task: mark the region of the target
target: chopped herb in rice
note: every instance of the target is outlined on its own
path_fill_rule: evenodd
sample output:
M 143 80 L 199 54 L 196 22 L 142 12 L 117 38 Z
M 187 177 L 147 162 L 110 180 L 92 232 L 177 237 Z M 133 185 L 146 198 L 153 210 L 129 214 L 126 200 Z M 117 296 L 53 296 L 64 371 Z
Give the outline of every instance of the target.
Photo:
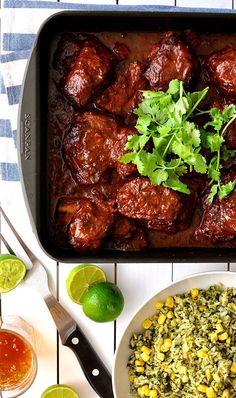
M 191 398 L 195 397 L 216 398 L 236 398 L 236 288 L 224 288 L 219 284 L 206 290 L 193 289 L 183 294 L 172 297 L 168 297 L 165 303 L 156 302 L 156 313 L 151 317 L 143 321 L 143 332 L 134 334 L 130 341 L 130 347 L 132 351 L 128 364 L 131 394 L 143 398 L 147 397 L 154 398 Z

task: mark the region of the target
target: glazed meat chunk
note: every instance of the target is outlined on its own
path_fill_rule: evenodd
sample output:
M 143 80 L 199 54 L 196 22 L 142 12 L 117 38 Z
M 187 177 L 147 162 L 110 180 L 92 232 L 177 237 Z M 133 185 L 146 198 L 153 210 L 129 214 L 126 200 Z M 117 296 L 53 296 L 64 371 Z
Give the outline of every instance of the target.
M 109 232 L 109 239 L 107 243 L 107 247 L 127 251 L 132 250 L 137 251 L 146 249 L 148 245 L 147 237 L 145 232 L 141 225 L 135 220 L 120 216 L 117 216 Z
M 90 39 L 85 41 L 76 59 L 72 68 L 63 81 L 63 88 L 68 97 L 79 107 L 84 107 L 88 102 L 99 90 L 105 83 L 112 71 L 112 67 L 117 60 L 115 54 L 99 41 Z
M 127 217 L 143 220 L 145 224 L 148 228 L 166 232 L 174 232 L 180 229 L 184 229 L 191 220 L 190 214 L 193 212 L 195 205 L 195 200 L 188 199 L 190 203 L 186 203 L 186 196 L 168 188 L 166 188 L 161 185 L 151 185 L 149 178 L 137 178 L 124 184 L 118 192 L 117 197 L 118 211 L 123 215 Z
M 118 160 L 124 152 L 124 147 L 129 135 L 135 134 L 136 130 L 131 127 L 121 127 L 112 116 L 105 115 L 101 113 L 92 112 L 76 113 L 71 131 L 66 136 L 63 143 L 63 157 L 73 176 L 80 184 L 94 184 L 99 180 L 104 171 L 110 168 L 116 167 Z
M 83 42 L 77 39 L 74 35 L 70 34 L 64 34 L 60 40 L 58 44 L 57 49 L 54 55 L 53 62 L 54 67 L 64 76 L 67 73 L 72 69 L 76 60 L 76 58 L 82 46 Z
M 142 99 L 142 95 L 139 90 L 144 90 L 147 86 L 148 83 L 146 79 L 143 75 L 145 65 L 137 61 L 128 65 L 124 71 L 120 75 L 117 80 L 112 85 L 108 87 L 98 99 L 96 103 L 99 107 L 104 109 L 112 113 L 120 115 L 125 115 L 131 112 L 133 108 L 135 108 Z
M 61 198 L 57 210 L 57 222 L 66 233 L 68 242 L 77 250 L 81 252 L 92 251 L 99 249 L 106 235 L 109 228 L 113 221 L 113 214 L 111 208 L 104 202 L 102 200 L 94 202 L 88 199 L 66 198 Z
M 170 82 L 173 79 L 178 79 L 184 81 L 185 84 L 188 85 L 193 75 L 193 62 L 191 54 L 187 45 L 182 42 L 177 32 L 167 32 L 164 36 L 162 40 L 153 47 L 148 58 L 150 64 L 145 73 L 146 78 L 148 79 L 151 87 L 156 90 L 167 90 Z
M 206 66 L 209 76 L 212 85 L 215 85 L 221 93 L 234 98 L 236 97 L 236 50 L 230 47 L 220 50 L 210 55 L 206 62 Z
M 220 200 L 218 196 L 214 198 L 214 200 L 212 204 L 209 203 L 208 198 L 208 193 L 204 199 L 204 211 L 200 225 L 196 228 L 195 234 L 196 238 L 201 238 L 202 236 L 207 238 L 214 243 L 232 240 L 232 239 L 236 238 L 236 188 L 232 193 L 224 199 Z M 236 172 L 231 172 L 224 179 L 223 183 L 227 183 L 236 179 Z

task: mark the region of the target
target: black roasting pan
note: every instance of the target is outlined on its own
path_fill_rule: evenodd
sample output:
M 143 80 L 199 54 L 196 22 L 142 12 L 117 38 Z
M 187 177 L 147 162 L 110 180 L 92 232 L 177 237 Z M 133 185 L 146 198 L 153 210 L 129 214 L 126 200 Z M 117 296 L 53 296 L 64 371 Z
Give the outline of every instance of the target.
M 81 254 L 69 249 L 60 248 L 51 240 L 49 232 L 49 203 L 47 171 L 47 114 L 48 80 L 51 52 L 51 44 L 56 35 L 65 31 L 95 32 L 102 31 L 106 32 L 113 31 L 123 32 L 130 31 L 158 31 L 191 29 L 196 31 L 214 33 L 235 33 L 236 12 L 227 10 L 217 10 L 182 9 L 171 7 L 126 7 L 121 8 L 117 6 L 112 9 L 91 11 L 62 11 L 49 18 L 42 26 L 36 38 L 28 64 L 24 80 L 18 118 L 18 151 L 21 179 L 25 199 L 33 229 L 41 246 L 47 254 L 58 261 L 69 262 L 125 262 L 129 263 L 144 262 L 236 262 L 236 248 L 167 248 L 152 250 L 148 250 L 144 252 L 127 252 L 111 250 L 101 250 L 94 254 Z

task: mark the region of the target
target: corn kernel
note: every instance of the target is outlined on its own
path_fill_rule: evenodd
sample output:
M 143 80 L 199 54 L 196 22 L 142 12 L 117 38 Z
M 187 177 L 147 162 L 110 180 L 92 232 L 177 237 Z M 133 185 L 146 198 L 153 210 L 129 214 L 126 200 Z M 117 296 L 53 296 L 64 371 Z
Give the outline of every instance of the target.
M 206 393 L 208 387 L 206 385 L 200 384 L 198 387 L 198 391 L 204 393 Z
M 168 319 L 172 319 L 174 315 L 172 311 L 168 311 L 167 316 Z
M 233 362 L 231 366 L 230 371 L 234 374 L 236 374 L 236 362 Z
M 216 325 L 216 329 L 218 333 L 220 333 L 224 331 L 223 327 L 221 323 L 217 323 Z
M 201 358 L 206 358 L 208 355 L 208 351 L 205 349 L 204 348 L 200 349 L 197 353 L 198 357 Z
M 166 358 L 165 357 L 164 353 L 158 352 L 157 355 L 157 360 L 158 358 L 161 362 L 162 361 Z
M 200 291 L 196 288 L 195 288 L 191 290 L 191 295 L 194 300 L 197 296 L 198 298 L 199 292 Z
M 156 302 L 155 306 L 157 310 L 159 310 L 163 307 L 164 303 L 161 301 L 157 301 L 159 302 Z
M 144 385 L 144 386 L 139 387 L 137 391 L 139 392 L 137 393 L 141 396 L 144 395 L 149 396 L 145 394 L 149 392 L 149 388 L 148 385 Z
M 147 319 L 143 321 L 142 325 L 144 329 L 149 329 L 152 324 L 152 321 L 149 319 Z
M 211 332 L 209 335 L 210 339 L 212 342 L 216 342 L 218 339 L 218 334 L 215 332 Z
M 200 305 L 199 307 L 199 311 L 202 312 L 206 310 L 206 306 L 204 305 Z
M 169 308 L 173 308 L 174 306 L 174 300 L 172 296 L 168 296 L 165 303 L 165 306 Z
M 217 374 L 213 374 L 213 378 L 216 383 L 219 383 L 221 379 L 220 380 L 220 376 L 216 373 Z
M 143 391 L 144 389 L 144 394 L 145 396 L 149 396 L 150 394 L 150 390 L 148 386 L 149 385 L 145 385 L 142 387 L 144 387 Z
M 224 390 L 223 395 L 222 393 L 222 398 L 230 398 L 230 394 L 228 389 Z
M 171 372 L 171 376 L 170 377 L 172 381 L 176 378 L 176 376 L 175 372 Z
M 211 373 L 209 369 L 207 369 L 206 372 L 206 376 L 208 383 L 211 379 Z
M 144 371 L 144 367 L 142 366 L 138 366 L 137 368 L 136 366 L 136 371 L 139 373 L 143 373 Z
M 169 351 L 170 347 L 171 348 L 172 343 L 171 339 L 167 339 L 169 338 L 165 339 L 164 338 L 164 343 L 162 344 L 160 348 L 162 352 L 166 352 Z
M 144 365 L 144 361 L 142 360 L 135 360 L 135 365 L 138 366 L 143 366 Z
M 142 396 L 144 394 L 143 387 L 142 385 L 141 388 L 140 386 L 137 390 L 139 396 Z
M 227 340 L 228 336 L 228 334 L 229 333 L 225 332 L 219 335 L 218 336 L 218 337 L 220 341 L 224 341 Z
M 140 356 L 144 362 L 147 362 L 150 358 L 150 356 L 144 352 L 140 355 Z
M 170 348 L 172 345 L 172 340 L 170 338 L 166 338 L 165 340 L 164 338 L 164 345 Z
M 143 350 L 141 351 L 148 355 L 150 355 L 151 351 L 151 349 L 146 346 L 142 346 L 141 350 Z
M 187 367 L 185 366 L 179 366 L 177 369 L 178 373 L 182 374 L 186 374 L 187 372 Z
M 187 383 L 189 380 L 189 379 L 188 375 L 183 375 L 182 380 L 183 383 Z
M 130 375 L 129 378 L 130 382 L 133 382 L 135 378 L 135 376 L 134 375 Z
M 214 389 L 211 387 L 207 387 L 206 392 L 207 398 L 215 398 L 216 396 Z
M 160 348 L 161 352 L 163 352 L 165 353 L 169 351 L 169 347 L 168 347 L 163 344 L 163 346 L 162 344 Z
M 150 390 L 150 396 L 149 394 L 150 398 L 157 398 L 158 397 L 158 393 L 157 390 Z
M 229 336 L 226 340 L 227 347 L 228 346 L 230 346 L 231 340 L 231 338 Z
M 158 323 L 159 325 L 163 325 L 164 324 L 166 319 L 166 315 L 162 314 L 158 317 Z

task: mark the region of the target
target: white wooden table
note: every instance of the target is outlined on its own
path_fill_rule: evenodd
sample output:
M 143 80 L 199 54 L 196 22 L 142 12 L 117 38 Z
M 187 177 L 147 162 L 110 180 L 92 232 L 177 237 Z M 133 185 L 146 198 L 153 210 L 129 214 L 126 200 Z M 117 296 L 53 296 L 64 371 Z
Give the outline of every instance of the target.
M 65 281 L 69 272 L 76 264 L 57 263 L 46 256 L 40 248 L 32 231 L 26 210 L 19 181 L 0 185 L 4 192 L 1 204 L 22 238 L 43 263 L 48 271 L 50 287 L 60 302 L 75 319 L 92 343 L 98 354 L 110 371 L 112 367 L 115 348 L 119 342 L 121 336 L 130 318 L 142 302 L 151 296 L 170 282 L 187 275 L 205 271 L 224 270 L 236 271 L 236 264 L 225 263 L 209 264 L 196 263 L 192 264 L 126 264 L 122 263 L 116 264 L 100 264 L 106 273 L 110 281 L 116 281 L 125 296 L 125 307 L 120 317 L 114 322 L 98 324 L 91 321 L 82 313 L 82 308 L 71 301 L 66 293 Z M 62 346 L 58 337 L 56 329 L 44 302 L 40 296 L 32 290 L 22 289 L 20 288 L 1 296 L 1 309 L 3 317 L 7 315 L 20 315 L 34 327 L 37 341 L 38 373 L 35 381 L 29 390 L 21 398 L 38 398 L 49 385 L 57 383 L 68 384 L 76 390 L 81 398 L 98 398 L 88 383 L 73 353 L 67 348 Z M 157 1 L 119 0 L 119 4 L 158 4 L 167 5 L 228 8 L 236 7 L 236 1 L 228 0 L 161 0 Z M 116 0 L 92 0 L 97 4 L 117 4 Z M 67 2 L 88 3 L 74 0 L 63 0 Z M 2 231 L 6 232 L 6 226 L 2 220 Z M 2 247 L 2 253 L 6 249 Z

